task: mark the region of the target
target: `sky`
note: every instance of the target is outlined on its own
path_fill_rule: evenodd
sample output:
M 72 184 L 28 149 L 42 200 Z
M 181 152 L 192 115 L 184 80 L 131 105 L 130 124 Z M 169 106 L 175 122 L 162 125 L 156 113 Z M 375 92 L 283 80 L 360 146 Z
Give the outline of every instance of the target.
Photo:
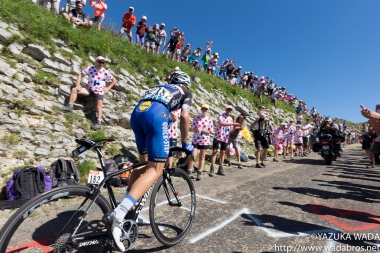
M 128 11 L 129 6 L 134 6 L 137 20 L 143 15 L 147 16 L 147 25 L 166 23 L 167 34 L 171 28 L 176 27 L 185 33 L 185 43 L 190 43 L 193 50 L 199 46 L 205 49 L 206 41 L 213 41 L 212 51 L 219 53 L 221 63 L 226 59 L 236 59 L 236 66 L 243 66 L 243 71 L 252 71 L 259 76 L 270 76 L 278 86 L 285 86 L 287 92 L 307 102 L 309 108 L 314 106 L 319 113 L 348 120 L 354 122 L 362 122 L 366 120 L 360 113 L 360 103 L 375 111 L 376 104 L 380 104 L 380 97 L 377 92 L 380 86 L 380 1 L 376 0 L 244 0 L 237 1 L 213 0 L 206 1 L 194 0 L 183 2 L 164 0 L 159 1 L 115 0 L 104 0 L 108 5 L 104 24 L 113 24 L 119 30 L 123 14 Z M 92 16 L 93 10 L 88 1 L 84 11 Z M 61 6 L 67 1 L 61 0 Z

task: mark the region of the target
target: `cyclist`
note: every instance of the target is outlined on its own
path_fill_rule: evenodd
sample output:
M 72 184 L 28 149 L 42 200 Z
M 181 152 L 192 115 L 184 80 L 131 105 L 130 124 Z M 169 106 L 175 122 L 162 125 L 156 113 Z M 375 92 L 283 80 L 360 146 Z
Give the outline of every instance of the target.
M 139 153 L 140 161 L 148 161 L 148 165 L 136 170 L 133 170 L 127 190 L 126 196 L 120 204 L 112 211 L 104 215 L 102 219 L 106 226 L 109 233 L 112 234 L 116 244 L 121 251 L 126 250 L 121 240 L 122 233 L 121 226 L 123 220 L 128 211 L 132 209 L 137 200 L 141 198 L 162 174 L 164 166 L 169 154 L 170 144 L 168 132 L 169 113 L 181 108 L 180 123 L 180 128 L 182 144 L 182 148 L 186 150 L 186 153 L 191 154 L 194 148 L 192 144 L 187 144 L 188 133 L 190 126 L 189 114 L 192 103 L 192 96 L 189 90 L 191 83 L 190 77 L 186 73 L 179 71 L 173 71 L 169 79 L 169 84 L 160 84 L 147 91 L 136 106 L 131 116 L 131 126 L 136 138 L 136 142 Z

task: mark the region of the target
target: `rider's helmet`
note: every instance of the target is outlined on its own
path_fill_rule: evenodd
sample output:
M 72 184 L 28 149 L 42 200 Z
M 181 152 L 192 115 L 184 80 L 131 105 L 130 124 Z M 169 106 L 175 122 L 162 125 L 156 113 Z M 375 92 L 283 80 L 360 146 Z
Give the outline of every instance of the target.
M 332 121 L 332 119 L 330 118 L 328 118 L 324 121 L 331 123 Z
M 172 84 L 183 84 L 188 86 L 186 87 L 191 87 L 191 80 L 189 76 L 184 72 L 180 71 L 176 71 L 172 73 L 169 79 L 169 83 Z

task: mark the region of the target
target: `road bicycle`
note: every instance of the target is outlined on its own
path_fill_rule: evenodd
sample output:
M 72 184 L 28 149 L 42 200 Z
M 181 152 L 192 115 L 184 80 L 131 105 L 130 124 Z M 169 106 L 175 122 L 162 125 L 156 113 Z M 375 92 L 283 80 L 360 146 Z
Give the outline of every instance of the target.
M 104 162 L 101 150 L 104 145 L 115 140 L 110 138 L 93 140 L 81 139 L 75 139 L 80 146 L 73 151 L 73 157 L 93 148 L 97 153 L 101 166 L 101 171 L 90 171 L 89 182 L 90 186 L 72 185 L 54 189 L 37 196 L 26 203 L 11 216 L 0 231 L 0 252 L 12 253 L 25 251 L 30 252 L 54 252 L 58 253 L 77 252 L 113 252 L 117 250 L 115 243 L 102 221 L 102 216 L 109 211 L 114 209 L 120 202 L 116 198 L 110 183 L 110 179 L 123 173 L 144 166 L 147 162 L 138 163 L 108 174 Z M 166 246 L 172 246 L 183 240 L 189 232 L 194 218 L 196 206 L 196 197 L 193 183 L 186 171 L 180 168 L 185 168 L 190 156 L 188 154 L 181 164 L 177 164 L 177 168 L 165 168 L 163 174 L 151 188 L 139 199 L 134 207 L 126 216 L 122 224 L 123 232 L 121 239 L 127 251 L 133 247 L 137 240 L 139 227 L 137 223 L 139 215 L 149 209 L 143 207 L 150 193 L 149 219 L 152 230 L 157 240 Z M 172 148 L 169 152 L 180 152 L 185 150 L 179 148 Z M 109 200 L 101 193 L 105 191 L 109 194 Z M 30 249 L 35 247 L 35 251 Z

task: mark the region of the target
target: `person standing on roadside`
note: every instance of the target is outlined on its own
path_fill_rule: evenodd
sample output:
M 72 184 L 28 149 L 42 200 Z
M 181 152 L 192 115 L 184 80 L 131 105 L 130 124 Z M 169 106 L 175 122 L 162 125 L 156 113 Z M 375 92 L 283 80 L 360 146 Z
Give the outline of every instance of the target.
M 302 124 L 303 136 L 303 153 L 306 157 L 307 153 L 306 151 L 308 151 L 310 153 L 309 145 L 310 131 L 311 131 L 313 127 L 310 123 L 311 118 L 307 118 L 306 123 L 304 123 Z
M 233 121 L 234 123 L 238 123 L 240 124 L 236 126 L 232 126 L 228 141 L 228 146 L 226 152 L 227 159 L 229 167 L 230 165 L 231 167 L 230 149 L 229 145 L 232 144 L 233 150 L 234 148 L 238 164 L 238 168 L 243 169 L 241 162 L 240 155 L 240 147 L 238 142 L 240 131 L 244 128 L 243 124 L 247 116 L 249 116 L 247 113 L 243 112 L 237 117 L 233 117 Z
M 253 133 L 254 137 L 254 141 L 256 150 L 255 156 L 256 154 L 256 168 L 263 168 L 267 166 L 264 163 L 265 160 L 267 155 L 267 151 L 269 147 L 269 142 L 268 144 L 267 136 L 269 132 L 273 132 L 273 128 L 270 121 L 269 122 L 269 117 L 267 116 L 263 113 L 261 113 L 257 119 L 251 124 L 250 129 L 254 129 Z M 263 149 L 262 156 L 261 153 L 261 149 Z
M 201 177 L 204 166 L 205 161 L 206 151 L 211 148 L 210 143 L 210 134 L 213 128 L 213 123 L 212 119 L 208 115 L 209 107 L 206 103 L 201 106 L 202 115 L 194 117 L 193 122 L 191 127 L 194 134 L 192 139 L 192 143 L 194 147 L 193 155 L 194 159 L 189 159 L 189 170 L 190 174 L 193 171 L 194 161 L 197 155 L 199 149 L 199 161 L 196 180 L 198 181 L 201 180 Z
M 273 135 L 272 142 L 274 146 L 274 156 L 273 160 L 274 162 L 278 162 L 278 155 L 279 151 L 284 149 L 283 145 L 284 141 L 284 137 L 285 131 L 286 123 L 280 123 L 280 127 L 274 130 Z
M 366 108 L 362 105 L 360 105 L 362 110 L 361 109 L 361 114 L 366 118 L 368 119 L 373 131 L 378 134 L 380 133 L 380 114 L 376 112 L 370 110 Z M 375 168 L 375 154 L 379 153 L 380 151 L 380 136 L 379 136 L 374 139 L 374 142 L 372 146 L 369 151 L 370 161 L 371 161 L 371 165 L 367 167 Z
M 225 175 L 223 167 L 225 151 L 228 145 L 228 141 L 231 128 L 231 126 L 239 126 L 239 123 L 234 123 L 232 118 L 230 116 L 233 110 L 231 106 L 227 106 L 224 113 L 220 115 L 217 120 L 216 129 L 214 136 L 213 145 L 213 149 L 211 157 L 210 176 L 213 176 L 216 157 L 218 151 L 220 148 L 219 167 L 217 173 L 219 175 Z
M 103 22 L 105 16 L 104 14 L 107 8 L 107 4 L 104 3 L 105 0 L 99 0 L 99 2 L 93 2 L 93 0 L 90 0 L 90 5 L 94 7 L 95 8 L 93 16 L 91 19 L 91 20 L 93 23 L 97 22 L 97 30 L 100 31 L 102 22 Z
M 136 21 L 136 17 L 133 15 L 134 11 L 134 7 L 130 6 L 132 7 L 129 7 L 129 12 L 124 14 L 122 21 L 123 23 L 119 33 L 119 37 L 120 37 L 126 32 L 129 42 L 133 43 L 132 30 L 131 30 L 133 26 L 135 26 Z

